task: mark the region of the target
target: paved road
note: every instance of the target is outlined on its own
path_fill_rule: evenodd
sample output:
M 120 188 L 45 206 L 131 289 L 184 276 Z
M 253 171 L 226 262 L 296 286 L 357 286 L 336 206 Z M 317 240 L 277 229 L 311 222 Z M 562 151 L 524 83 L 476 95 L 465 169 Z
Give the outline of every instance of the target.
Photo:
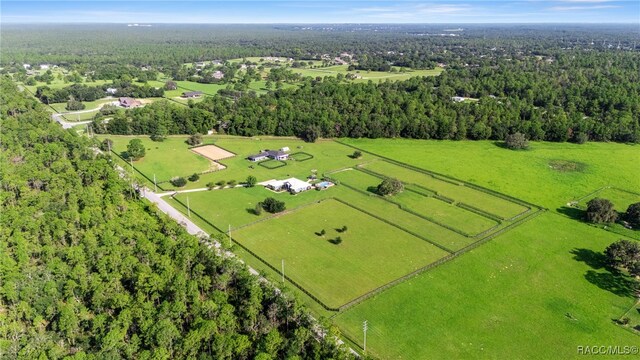
M 193 235 L 200 236 L 204 235 L 208 235 L 205 231 L 195 224 L 188 218 L 174 208 L 165 201 L 161 196 L 169 195 L 166 193 L 162 194 L 158 194 L 151 191 L 146 188 L 142 193 L 144 197 L 153 203 L 157 205 L 159 210 L 168 215 L 186 228 L 187 232 Z M 220 244 L 216 244 L 216 248 L 218 248 Z

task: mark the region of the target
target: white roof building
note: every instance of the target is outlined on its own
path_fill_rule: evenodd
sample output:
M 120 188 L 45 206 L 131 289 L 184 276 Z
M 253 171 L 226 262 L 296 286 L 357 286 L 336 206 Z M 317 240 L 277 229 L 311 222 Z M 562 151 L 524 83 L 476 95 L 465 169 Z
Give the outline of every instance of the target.
M 311 189 L 313 187 L 308 182 L 294 178 L 288 178 L 290 179 L 278 180 L 274 180 L 264 183 L 265 186 L 272 189 L 276 191 L 286 190 L 292 193 L 297 193 Z

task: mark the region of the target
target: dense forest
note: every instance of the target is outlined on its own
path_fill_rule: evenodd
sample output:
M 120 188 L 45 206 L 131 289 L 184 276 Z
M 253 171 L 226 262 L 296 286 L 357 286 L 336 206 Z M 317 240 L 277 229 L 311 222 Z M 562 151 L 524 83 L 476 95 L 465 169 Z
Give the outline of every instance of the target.
M 52 122 L 41 104 L 17 89 L 10 79 L 3 77 L 0 81 L 1 150 L 0 229 L 0 352 L 2 359 L 114 359 L 119 358 L 142 359 L 205 358 L 209 359 L 346 358 L 351 356 L 336 346 L 330 333 L 319 340 L 313 329 L 314 323 L 308 314 L 292 296 L 282 294 L 270 285 L 249 274 L 247 267 L 233 259 L 218 256 L 196 237 L 187 234 L 182 227 L 139 199 L 114 169 L 109 157 L 99 153 L 86 138 L 80 137 Z
M 400 137 L 426 139 L 488 139 L 503 140 L 510 133 L 521 132 L 530 140 L 569 141 L 581 143 L 589 140 L 600 141 L 639 142 L 640 137 L 640 56 L 636 53 L 614 53 L 590 52 L 577 57 L 575 53 L 561 54 L 552 61 L 544 61 L 534 57 L 517 61 L 503 59 L 494 66 L 453 67 L 436 77 L 414 78 L 399 82 L 368 83 L 352 84 L 333 78 L 296 80 L 299 86 L 295 89 L 281 89 L 259 97 L 246 95 L 232 100 L 227 96 L 218 95 L 186 108 L 176 104 L 160 103 L 118 114 L 107 125 L 97 119 L 94 125 L 96 132 L 119 134 L 153 134 L 158 127 L 166 128 L 169 134 L 204 133 L 211 128 L 221 133 L 248 136 L 266 134 L 308 137 Z M 454 102 L 454 96 L 467 97 L 477 101 Z

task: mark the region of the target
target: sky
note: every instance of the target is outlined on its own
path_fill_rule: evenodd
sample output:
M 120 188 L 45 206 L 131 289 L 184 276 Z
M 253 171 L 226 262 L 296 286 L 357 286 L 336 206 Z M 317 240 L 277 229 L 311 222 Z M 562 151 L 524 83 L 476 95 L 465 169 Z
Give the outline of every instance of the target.
M 491 1 L 455 0 L 407 1 L 325 1 L 321 0 L 287 1 L 269 0 L 255 1 L 219 1 L 211 0 L 189 1 L 122 1 L 118 0 L 54 1 L 13 1 L 1 0 L 0 5 L 0 19 L 2 23 L 212 23 L 296 23 L 301 24 L 324 23 L 632 23 L 640 25 L 640 0 L 625 1 L 607 0 L 497 0 Z

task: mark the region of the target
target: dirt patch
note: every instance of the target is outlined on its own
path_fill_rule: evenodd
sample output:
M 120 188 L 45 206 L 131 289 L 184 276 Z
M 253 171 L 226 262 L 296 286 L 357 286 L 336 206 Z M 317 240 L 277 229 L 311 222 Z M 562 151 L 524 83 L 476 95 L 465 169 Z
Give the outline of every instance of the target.
M 583 163 L 564 160 L 551 160 L 549 163 L 549 167 L 555 171 L 564 172 L 581 172 L 585 169 L 587 165 Z
M 235 154 L 214 145 L 199 146 L 201 147 L 192 148 L 191 150 L 198 154 L 203 156 L 213 161 L 216 161 L 235 156 Z

